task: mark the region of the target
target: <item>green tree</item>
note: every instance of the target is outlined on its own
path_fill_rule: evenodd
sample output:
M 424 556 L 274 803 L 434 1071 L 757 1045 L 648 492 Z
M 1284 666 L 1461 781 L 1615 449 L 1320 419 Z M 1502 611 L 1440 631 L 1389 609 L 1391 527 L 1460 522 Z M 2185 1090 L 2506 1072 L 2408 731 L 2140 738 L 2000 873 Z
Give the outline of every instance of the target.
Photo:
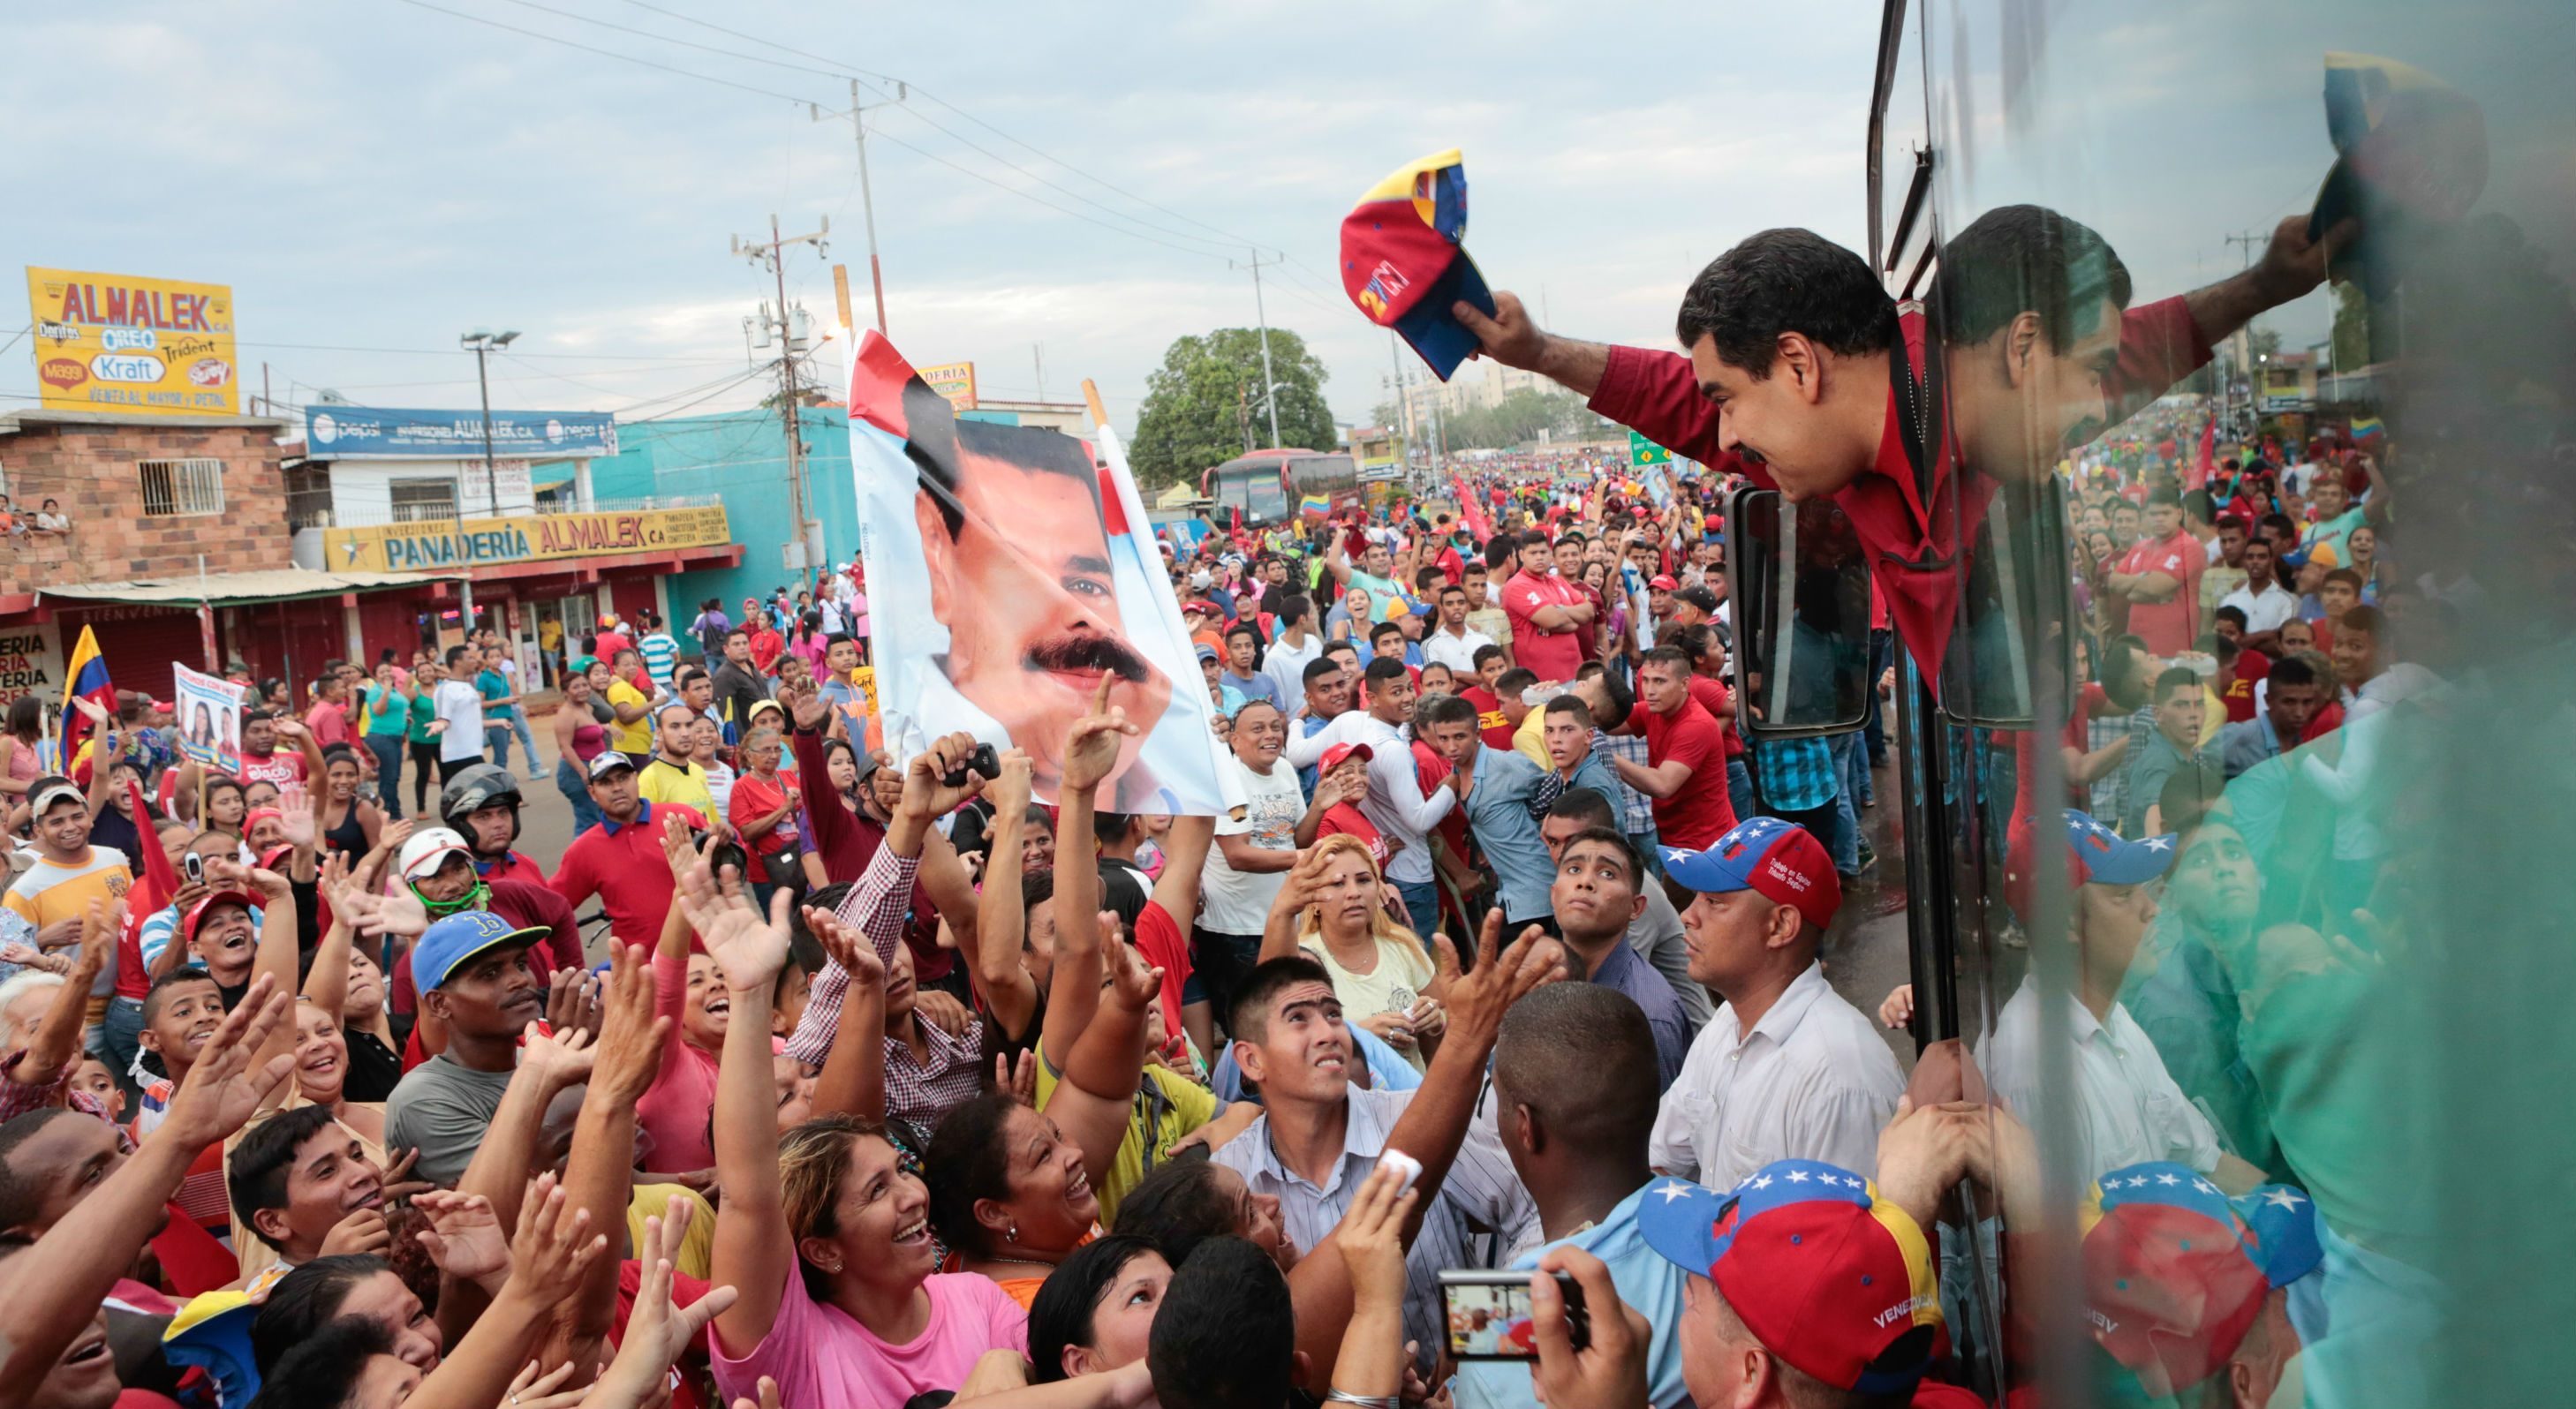
M 2368 302 L 2356 280 L 2334 285 L 2336 307 L 2332 327 L 2332 347 L 2333 369 L 2338 374 L 2356 373 L 2372 363 Z
M 1523 388 L 1513 391 L 1494 407 L 1472 408 L 1447 416 L 1443 427 L 1450 450 L 1506 448 L 1536 439 L 1542 429 L 1561 435 L 1586 430 L 1604 423 L 1585 406 L 1584 399 L 1568 392 Z
M 1202 470 L 1270 444 L 1268 413 L 1262 398 L 1263 374 L 1262 335 L 1258 329 L 1229 328 L 1177 339 L 1167 351 L 1163 366 L 1149 376 L 1147 396 L 1137 422 L 1130 460 L 1141 488 L 1158 488 L 1181 482 L 1195 483 Z M 1320 388 L 1328 372 L 1295 332 L 1273 328 L 1269 334 L 1271 368 L 1278 384 L 1277 420 L 1281 445 L 1328 451 L 1337 447 L 1337 432 Z

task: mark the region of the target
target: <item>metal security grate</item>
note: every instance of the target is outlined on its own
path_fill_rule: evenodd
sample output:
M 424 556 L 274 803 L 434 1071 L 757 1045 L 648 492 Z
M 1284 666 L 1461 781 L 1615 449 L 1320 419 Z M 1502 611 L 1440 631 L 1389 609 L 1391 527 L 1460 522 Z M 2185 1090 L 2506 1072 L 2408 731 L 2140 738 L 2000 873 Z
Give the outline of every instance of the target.
M 224 509 L 222 474 L 223 462 L 217 459 L 185 459 L 140 462 L 139 468 L 145 516 L 177 516 L 221 514 Z

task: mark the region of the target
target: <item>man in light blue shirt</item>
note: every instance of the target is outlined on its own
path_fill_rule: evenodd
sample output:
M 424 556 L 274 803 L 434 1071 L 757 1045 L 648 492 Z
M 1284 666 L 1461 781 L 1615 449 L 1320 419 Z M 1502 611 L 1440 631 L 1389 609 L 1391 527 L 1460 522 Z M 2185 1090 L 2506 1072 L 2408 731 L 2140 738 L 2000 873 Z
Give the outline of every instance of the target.
M 1644 1014 L 1626 994 L 1593 983 L 1558 983 L 1537 990 L 1511 1007 L 1499 1029 L 1487 1099 L 1504 1151 L 1537 1208 L 1545 1243 L 1511 1262 L 1514 1270 L 1534 1270 L 1545 1252 L 1571 1243 L 1605 1262 L 1621 1301 L 1638 1312 L 1651 1330 L 1647 1356 L 1648 1402 L 1657 1405 L 1688 1404 L 1679 1338 L 1687 1273 L 1647 1245 L 1638 1225 L 1639 1206 L 1656 1182 L 1646 1151 L 1656 1111 L 1657 1051 Z M 1528 1361 L 1462 1361 L 1450 1386 L 1459 1409 L 1537 1406 Z
M 1453 772 L 1443 783 L 1458 795 L 1460 806 L 1497 879 L 1502 909 L 1509 927 L 1547 921 L 1552 911 L 1548 893 L 1555 874 L 1532 806 L 1548 776 L 1523 754 L 1484 745 L 1479 734 L 1476 706 L 1454 695 L 1436 698 L 1425 708 L 1424 723 L 1432 748 L 1451 763 Z

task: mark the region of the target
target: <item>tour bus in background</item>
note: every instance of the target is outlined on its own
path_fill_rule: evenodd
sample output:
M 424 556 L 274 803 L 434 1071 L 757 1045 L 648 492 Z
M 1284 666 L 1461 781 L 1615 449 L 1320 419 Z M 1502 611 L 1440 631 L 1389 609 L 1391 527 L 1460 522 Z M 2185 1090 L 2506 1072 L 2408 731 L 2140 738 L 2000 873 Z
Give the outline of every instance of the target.
M 1287 524 L 1299 512 L 1315 517 L 1359 507 L 1362 491 L 1355 461 L 1347 454 L 1284 448 L 1255 451 L 1203 472 L 1202 495 L 1214 505 L 1209 511 L 1211 521 L 1230 529 L 1239 510 L 1244 528 L 1259 529 Z

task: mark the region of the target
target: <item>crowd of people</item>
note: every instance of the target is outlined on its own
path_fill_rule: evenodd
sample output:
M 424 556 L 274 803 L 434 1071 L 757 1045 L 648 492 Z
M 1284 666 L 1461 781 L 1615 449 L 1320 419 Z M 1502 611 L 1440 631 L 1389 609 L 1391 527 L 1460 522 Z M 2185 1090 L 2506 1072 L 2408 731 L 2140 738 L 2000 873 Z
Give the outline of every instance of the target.
M 1829 737 L 1764 738 L 1731 684 L 1725 495 L 1807 470 L 1759 375 L 1721 427 L 1730 305 L 1694 284 L 1682 340 L 1720 365 L 1551 339 L 1509 297 L 1478 329 L 1487 356 L 1535 367 L 1705 462 L 1646 474 L 1580 462 L 1470 470 L 1446 499 L 1208 533 L 1165 563 L 1245 805 L 1220 818 L 1106 811 L 1099 788 L 1144 727 L 1100 695 L 1055 747 L 1062 787 L 1042 804 L 1024 748 L 980 768 L 964 731 L 898 759 L 874 735 L 859 574 L 731 614 L 710 599 L 682 638 L 649 613 L 548 642 L 555 772 L 577 832 L 550 867 L 521 846 L 522 785 L 539 781 L 526 682 L 491 638 L 259 689 L 235 776 L 187 760 L 153 700 L 83 706 L 95 739 L 53 774 L 13 713 L 0 761 L 21 856 L 0 933 L 0 1401 L 35 1406 L 1066 1406 L 1979 1404 L 2020 1390 L 2044 1296 L 1980 1305 L 1977 1248 L 2029 1287 L 2022 1232 L 2051 1222 L 2040 1147 L 2046 1015 L 2035 977 L 1970 1041 L 1899 1051 L 1910 988 L 1867 1013 L 1824 970 L 1879 862 L 1864 832 L 1888 746 L 1878 717 Z M 2152 440 L 2074 464 L 2068 535 L 2087 676 L 2063 734 L 2064 808 L 2028 797 L 2037 733 L 1997 739 L 1992 766 L 2021 773 L 2005 890 L 2020 915 L 2066 836 L 2083 1211 L 2080 1300 L 2105 1374 L 2156 1399 L 2264 1404 L 2301 1346 L 2336 1238 L 2205 1040 L 2224 1015 L 2130 983 L 2168 891 L 2198 919 L 2223 908 L 2247 836 L 2281 826 L 2226 785 L 2297 766 L 2348 789 L 2372 766 L 2368 719 L 2439 682 L 2394 654 L 2395 626 L 2446 609 L 2380 555 L 2390 501 L 2366 446 L 2253 447 L 2196 475 L 2183 448 L 2208 408 L 2175 397 L 2133 428 Z M 1882 576 L 1870 623 L 1873 682 L 1924 641 L 1919 595 Z M 2337 884 L 2367 892 L 2384 838 L 2336 827 Z M 1799 246 L 1773 275 L 1820 288 L 1848 273 Z M 1865 543 L 1889 531 L 1867 496 L 1846 503 Z

